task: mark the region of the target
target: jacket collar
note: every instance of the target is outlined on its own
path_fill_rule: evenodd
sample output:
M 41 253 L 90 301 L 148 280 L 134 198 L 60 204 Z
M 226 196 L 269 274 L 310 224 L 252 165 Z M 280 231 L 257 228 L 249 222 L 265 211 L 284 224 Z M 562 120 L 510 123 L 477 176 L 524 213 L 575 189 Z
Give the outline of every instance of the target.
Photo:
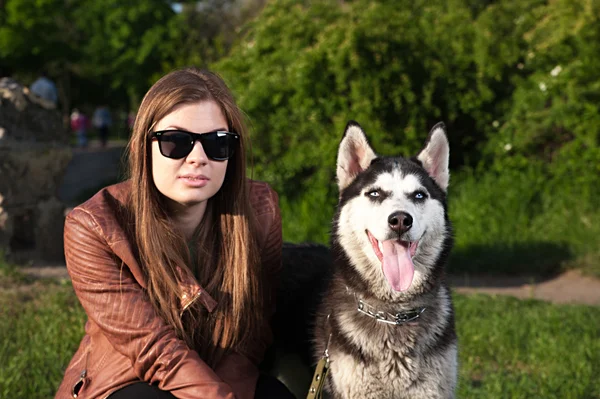
M 180 293 L 179 297 L 180 301 L 181 315 L 194 301 L 199 300 L 207 310 L 212 313 L 217 304 L 217 303 L 197 282 L 192 273 L 185 271 L 178 267 L 177 270 L 179 281 Z

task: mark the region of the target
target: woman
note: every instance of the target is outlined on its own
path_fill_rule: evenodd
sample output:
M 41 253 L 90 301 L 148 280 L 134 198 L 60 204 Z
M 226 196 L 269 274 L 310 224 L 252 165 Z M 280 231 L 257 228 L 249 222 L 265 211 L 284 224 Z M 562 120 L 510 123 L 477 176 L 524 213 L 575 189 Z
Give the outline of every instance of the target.
M 129 180 L 106 188 L 68 214 L 65 226 L 65 256 L 74 289 L 88 316 L 86 334 L 68 367 L 56 397 L 125 398 L 145 397 L 186 398 L 253 398 L 262 395 L 261 391 L 283 388 L 284 392 L 269 393 L 286 398 L 285 388 L 259 374 L 257 366 L 271 340 L 269 319 L 274 309 L 275 282 L 281 269 L 281 223 L 276 194 L 266 183 L 247 181 L 245 155 L 248 138 L 242 116 L 224 82 L 214 73 L 189 68 L 170 73 L 158 81 L 143 98 L 129 145 Z

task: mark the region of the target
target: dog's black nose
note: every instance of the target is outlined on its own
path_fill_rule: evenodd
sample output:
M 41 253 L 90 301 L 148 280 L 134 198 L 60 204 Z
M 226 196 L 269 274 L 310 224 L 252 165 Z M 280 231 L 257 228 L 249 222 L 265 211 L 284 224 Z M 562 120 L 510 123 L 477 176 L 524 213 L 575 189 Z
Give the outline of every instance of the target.
M 398 233 L 398 234 L 402 234 L 406 232 L 411 228 L 413 223 L 413 219 L 411 215 L 405 212 L 398 211 L 391 214 L 388 218 L 388 223 L 391 229 Z

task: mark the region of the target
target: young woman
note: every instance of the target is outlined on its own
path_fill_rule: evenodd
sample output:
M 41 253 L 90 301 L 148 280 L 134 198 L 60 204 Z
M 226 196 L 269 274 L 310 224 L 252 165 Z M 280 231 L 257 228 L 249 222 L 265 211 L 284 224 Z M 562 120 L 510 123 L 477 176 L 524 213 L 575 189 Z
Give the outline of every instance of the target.
M 247 180 L 245 155 L 248 138 L 242 115 L 225 83 L 214 73 L 188 68 L 165 75 L 146 94 L 138 112 L 129 146 L 129 180 L 102 190 L 67 216 L 65 227 L 65 256 L 74 289 L 88 316 L 86 334 L 68 367 L 56 397 L 107 398 L 163 397 L 168 398 L 248 398 L 261 397 L 263 390 L 273 397 L 286 397 L 288 391 L 274 379 L 259 375 L 257 366 L 271 340 L 269 320 L 273 311 L 276 283 L 281 267 L 281 224 L 276 193 L 265 183 Z

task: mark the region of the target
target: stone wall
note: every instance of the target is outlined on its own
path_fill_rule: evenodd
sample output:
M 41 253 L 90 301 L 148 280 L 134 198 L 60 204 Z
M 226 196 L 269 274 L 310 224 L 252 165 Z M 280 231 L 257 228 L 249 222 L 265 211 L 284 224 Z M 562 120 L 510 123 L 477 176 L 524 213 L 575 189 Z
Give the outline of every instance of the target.
M 27 88 L 12 79 L 4 78 L 0 80 L 0 250 L 10 256 L 20 251 L 31 252 L 36 258 L 46 260 L 62 260 L 63 244 L 62 237 L 65 206 L 56 198 L 57 190 L 73 152 L 69 146 L 69 133 L 63 126 L 59 112 L 50 105 L 30 94 Z

